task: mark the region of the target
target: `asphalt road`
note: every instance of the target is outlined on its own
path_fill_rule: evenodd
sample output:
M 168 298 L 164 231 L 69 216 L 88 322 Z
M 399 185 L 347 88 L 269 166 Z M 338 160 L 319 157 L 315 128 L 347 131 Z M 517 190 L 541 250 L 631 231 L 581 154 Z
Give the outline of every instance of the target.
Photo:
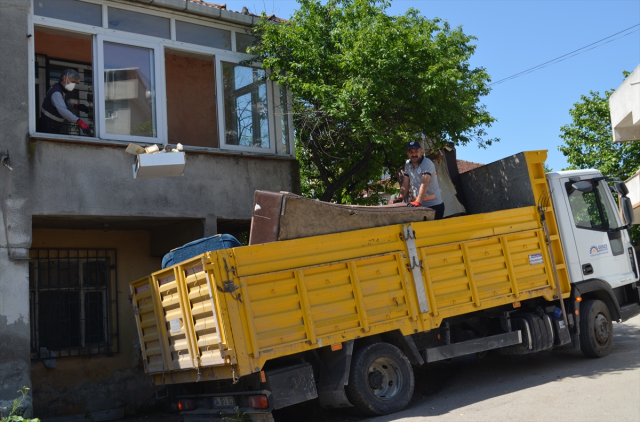
M 370 422 L 432 422 L 449 421 L 506 422 L 586 422 L 591 421 L 640 422 L 640 316 L 622 324 L 614 324 L 614 344 L 610 355 L 600 359 L 586 358 L 581 352 L 560 349 L 535 355 L 517 356 L 503 356 L 492 352 L 482 359 L 471 357 L 458 358 L 449 362 L 426 365 L 416 370 L 416 386 L 413 400 L 404 411 L 388 416 L 367 419 L 341 411 L 324 411 L 314 402 L 297 405 L 275 414 L 276 422 L 345 422 L 349 421 Z

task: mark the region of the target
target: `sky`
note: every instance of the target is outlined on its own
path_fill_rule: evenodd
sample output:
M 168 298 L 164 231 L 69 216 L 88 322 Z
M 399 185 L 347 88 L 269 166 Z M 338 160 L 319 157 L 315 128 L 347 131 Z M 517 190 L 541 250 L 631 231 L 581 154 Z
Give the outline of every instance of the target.
M 472 67 L 485 67 L 494 82 L 554 59 L 640 23 L 640 0 L 500 0 L 496 1 L 474 0 L 394 0 L 387 13 L 395 15 L 404 14 L 411 6 L 430 19 L 436 17 L 446 20 L 453 26 L 461 26 L 466 34 L 476 36 L 477 51 L 470 61 Z M 458 159 L 486 164 L 522 151 L 544 149 L 549 150 L 547 164 L 554 170 L 561 170 L 569 165 L 557 147 L 561 144 L 560 127 L 571 122 L 569 111 L 582 95 L 588 95 L 590 91 L 603 92 L 619 87 L 623 80 L 622 70 L 632 71 L 640 65 L 640 27 L 635 27 L 635 32 L 593 49 L 555 64 L 495 86 L 490 94 L 480 100 L 497 120 L 488 131 L 488 139 L 499 138 L 500 142 L 481 150 L 475 143 L 458 148 Z M 292 0 L 225 0 L 228 9 L 240 11 L 244 5 L 253 13 L 268 12 L 287 19 L 297 7 L 297 2 Z

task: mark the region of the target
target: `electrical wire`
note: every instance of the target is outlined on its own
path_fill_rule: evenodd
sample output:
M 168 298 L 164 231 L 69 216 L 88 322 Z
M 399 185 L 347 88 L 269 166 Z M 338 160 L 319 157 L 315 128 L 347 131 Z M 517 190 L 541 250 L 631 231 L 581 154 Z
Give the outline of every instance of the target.
M 640 26 L 640 24 L 637 24 L 630 27 L 595 42 L 563 55 L 523 71 L 489 84 L 487 86 L 494 86 L 527 74 L 543 68 L 563 61 L 596 48 L 631 34 L 639 30 L 640 30 L 640 27 L 632 31 L 628 32 L 629 30 Z M 603 42 L 615 36 L 627 32 L 627 33 L 603 43 Z

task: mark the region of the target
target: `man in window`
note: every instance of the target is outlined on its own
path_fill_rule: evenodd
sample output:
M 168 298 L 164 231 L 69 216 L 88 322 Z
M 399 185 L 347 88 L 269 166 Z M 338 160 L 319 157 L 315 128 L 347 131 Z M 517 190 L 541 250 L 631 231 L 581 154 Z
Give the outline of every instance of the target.
M 436 170 L 435 166 L 431 160 L 423 155 L 423 150 L 419 142 L 413 141 L 407 145 L 407 155 L 409 159 L 406 162 L 404 169 L 404 178 L 401 185 L 399 197 L 392 202 L 397 203 L 401 202 L 408 197 L 409 191 L 413 194 L 408 206 L 413 207 L 421 206 L 430 208 L 436 211 L 435 216 L 436 220 L 443 218 L 445 208 L 438 183 Z
M 42 105 L 39 131 L 47 133 L 60 133 L 65 120 L 76 124 L 85 131 L 89 129 L 89 125 L 71 112 L 68 108 L 72 108 L 88 114 L 90 108 L 81 104 L 74 104 L 65 100 L 66 92 L 71 92 L 79 80 L 79 73 L 72 69 L 67 69 L 62 72 L 59 82 L 53 85 L 47 93 Z

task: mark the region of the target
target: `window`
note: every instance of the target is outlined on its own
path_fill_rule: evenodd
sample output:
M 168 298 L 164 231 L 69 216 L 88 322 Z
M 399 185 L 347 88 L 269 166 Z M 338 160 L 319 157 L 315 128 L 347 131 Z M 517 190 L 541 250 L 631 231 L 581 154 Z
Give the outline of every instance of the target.
M 47 352 L 54 352 L 56 357 L 66 357 L 117 353 L 118 349 L 116 271 L 116 251 L 112 249 L 32 249 L 30 253 L 29 272 L 30 308 L 31 322 L 31 348 L 36 358 L 45 358 L 50 356 Z
M 34 0 L 34 14 L 40 16 L 96 26 L 102 26 L 102 7 L 97 4 L 88 3 L 76 0 Z
M 191 146 L 218 148 L 218 130 L 215 82 L 215 60 L 213 56 L 166 49 L 165 54 L 165 63 L 168 143 L 173 144 L 181 143 Z
M 108 24 L 110 29 L 112 29 L 157 37 L 167 39 L 171 39 L 170 20 L 166 18 L 116 8 L 108 7 Z
M 251 47 L 255 41 L 255 37 L 244 33 L 236 32 L 236 51 L 242 53 L 247 53 L 247 48 Z
M 114 4 L 105 0 L 36 0 L 33 4 L 34 15 L 32 21 L 35 36 L 29 39 L 33 66 L 29 75 L 31 106 L 29 132 L 56 137 L 93 137 L 108 141 L 145 144 L 182 144 L 188 147 L 217 148 L 286 155 L 292 155 L 293 122 L 288 95 L 271 81 L 267 81 L 265 70 L 241 64 L 247 48 L 256 41 L 245 29 L 225 24 L 174 14 L 167 10 L 153 10 L 142 5 Z M 59 75 L 69 67 L 80 74 L 75 89 L 69 92 L 57 87 L 66 99 L 68 110 L 64 110 L 57 100 L 55 109 L 42 113 L 42 106 L 49 89 L 58 83 Z
M 269 130 L 266 75 L 264 70 L 240 65 L 236 63 L 222 62 L 224 102 L 225 141 L 226 145 L 271 149 Z
M 164 121 L 163 103 L 158 104 L 157 97 L 164 98 L 160 93 L 161 85 L 156 83 L 158 79 L 158 68 L 162 66 L 160 61 L 162 54 L 158 45 L 139 42 L 133 45 L 115 37 L 98 36 L 99 55 L 98 56 L 100 73 L 99 86 L 103 96 L 98 105 L 104 118 L 104 124 L 100 126 L 100 138 L 145 142 L 165 142 L 163 129 L 165 125 L 157 124 L 160 119 Z
M 290 119 L 292 115 L 290 111 L 290 102 L 288 98 L 287 91 L 282 87 L 276 87 L 279 93 L 276 117 L 279 121 L 279 125 L 277 137 L 280 141 L 278 148 L 278 153 L 283 154 L 290 154 Z
M 53 31 L 47 28 L 36 27 L 34 34 L 35 53 L 36 57 L 35 86 L 36 99 L 35 104 L 36 127 L 38 132 L 51 132 L 62 135 L 83 136 L 93 137 L 95 125 L 93 107 L 94 95 L 92 53 L 92 37 L 88 35 L 64 31 Z M 72 92 L 64 91 L 64 98 L 67 103 L 67 115 L 74 120 L 62 119 L 60 127 L 48 128 L 41 119 L 42 106 L 48 90 L 60 81 L 61 74 L 66 69 L 73 69 L 79 73 L 78 82 Z M 75 122 L 79 118 L 90 125 L 87 130 L 82 130 Z M 74 105 L 83 105 L 89 108 L 88 113 L 75 109 Z
M 226 50 L 231 50 L 231 31 L 189 23 L 177 20 L 175 21 L 176 33 L 176 40 L 182 42 L 183 42 Z
M 619 227 L 618 223 L 615 217 L 615 213 L 614 209 L 608 200 L 608 185 L 604 182 L 597 182 L 594 183 L 594 189 L 589 192 L 582 192 L 572 187 L 573 182 L 567 182 L 565 185 L 568 195 L 570 205 L 576 226 L 580 228 L 605 230 Z

